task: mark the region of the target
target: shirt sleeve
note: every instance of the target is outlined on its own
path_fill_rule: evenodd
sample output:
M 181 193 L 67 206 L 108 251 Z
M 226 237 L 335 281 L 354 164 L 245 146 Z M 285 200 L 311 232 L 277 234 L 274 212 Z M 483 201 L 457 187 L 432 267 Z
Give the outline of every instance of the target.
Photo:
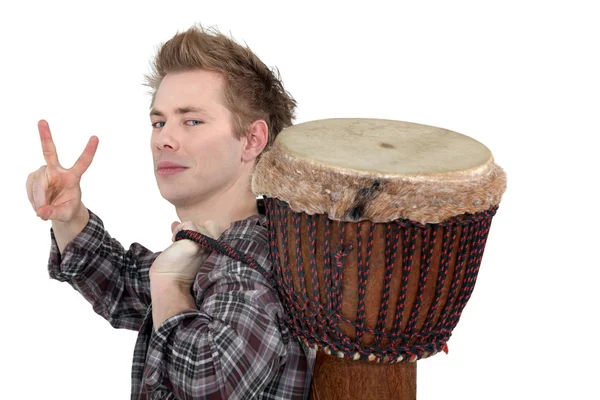
M 51 278 L 68 283 L 81 294 L 92 306 L 95 312 L 103 317 L 116 328 L 139 330 L 151 302 L 148 270 L 159 253 L 153 253 L 138 243 L 133 243 L 127 250 L 105 230 L 101 219 L 88 209 L 90 218 L 88 223 L 84 228 L 65 248 L 62 254 L 60 253 L 53 229 L 50 227 L 51 247 L 48 263 L 48 270 Z
M 275 291 L 269 287 L 265 278 L 249 267 L 237 261 L 218 255 L 215 267 L 210 271 L 201 270 L 194 287 L 201 288 L 210 285 L 204 293 L 201 289 L 196 292 L 197 310 L 184 311 L 164 321 L 151 335 L 143 379 L 151 390 L 162 384 L 168 387 L 177 398 L 184 400 L 206 398 L 251 399 L 256 397 L 281 370 L 286 361 L 286 346 L 291 338 L 280 321 L 281 307 Z M 248 255 L 250 248 L 239 248 Z

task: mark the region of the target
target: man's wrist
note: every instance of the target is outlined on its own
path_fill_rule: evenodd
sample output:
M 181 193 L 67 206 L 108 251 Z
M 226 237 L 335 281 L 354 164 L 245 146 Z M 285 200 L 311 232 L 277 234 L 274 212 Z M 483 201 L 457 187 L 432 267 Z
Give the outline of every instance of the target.
M 69 243 L 82 232 L 89 222 L 90 218 L 88 209 L 81 203 L 79 208 L 75 216 L 70 221 L 64 222 L 52 220 L 52 228 L 54 232 L 59 251 L 62 256 L 64 250 Z
M 170 278 L 151 276 L 150 279 L 152 306 L 152 313 L 154 329 L 156 329 L 166 320 L 177 314 L 187 310 L 197 310 L 194 298 L 191 293 L 191 285 L 176 279 Z

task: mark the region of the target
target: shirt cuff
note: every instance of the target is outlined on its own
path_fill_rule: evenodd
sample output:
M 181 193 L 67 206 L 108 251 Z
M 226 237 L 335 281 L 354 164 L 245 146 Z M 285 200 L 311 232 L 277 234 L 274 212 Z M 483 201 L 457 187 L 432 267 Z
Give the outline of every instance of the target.
M 89 215 L 89 221 L 82 231 L 70 242 L 65 247 L 62 254 L 60 253 L 54 230 L 50 227 L 51 244 L 50 253 L 47 266 L 50 278 L 62 281 L 70 281 L 83 271 L 88 264 L 88 259 L 87 254 L 94 254 L 100 249 L 105 233 L 103 222 L 98 216 L 88 209 Z

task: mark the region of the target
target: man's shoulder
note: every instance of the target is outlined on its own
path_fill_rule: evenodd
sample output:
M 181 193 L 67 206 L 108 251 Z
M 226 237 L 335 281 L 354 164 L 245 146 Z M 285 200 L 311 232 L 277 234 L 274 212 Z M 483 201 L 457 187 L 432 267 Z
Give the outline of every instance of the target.
M 225 248 L 221 251 L 215 249 L 204 262 L 195 284 L 195 288 L 200 294 L 201 288 L 205 289 L 218 281 L 222 283 L 230 291 L 237 287 L 247 289 L 254 284 L 269 285 L 267 277 L 263 275 L 262 270 L 271 271 L 271 263 L 269 257 L 269 246 L 265 216 L 259 215 L 253 215 L 243 220 L 234 222 L 221 236 L 217 242 L 225 244 L 232 249 Z M 248 263 L 246 257 L 256 262 L 262 268 L 257 270 Z
M 266 257 L 269 252 L 267 223 L 266 216 L 258 214 L 259 215 L 253 215 L 243 220 L 233 222 L 227 230 L 220 236 L 219 241 L 228 244 L 232 247 L 243 252 L 252 257 Z
M 246 219 L 232 222 L 227 230 L 222 233 L 220 240 L 224 241 L 237 240 L 250 240 L 259 237 L 267 237 L 267 219 L 265 215 L 259 214 L 248 216 Z

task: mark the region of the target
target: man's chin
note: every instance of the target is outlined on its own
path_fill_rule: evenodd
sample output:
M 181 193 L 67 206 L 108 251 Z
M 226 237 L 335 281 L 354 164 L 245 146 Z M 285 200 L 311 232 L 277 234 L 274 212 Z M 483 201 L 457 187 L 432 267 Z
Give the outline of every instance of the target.
M 161 195 L 164 199 L 175 207 L 178 208 L 187 206 L 190 202 L 189 194 L 176 193 L 175 191 L 170 188 L 161 188 L 159 185 L 159 190 Z
M 165 195 L 161 196 L 168 202 L 172 205 L 177 208 L 181 208 L 182 207 L 186 204 L 186 200 L 184 199 L 171 196 L 163 196 Z
M 163 198 L 167 201 L 172 204 L 178 200 L 178 196 L 176 196 L 173 192 L 172 188 L 165 187 L 167 186 L 163 184 L 158 184 L 157 186 L 160 193 Z

